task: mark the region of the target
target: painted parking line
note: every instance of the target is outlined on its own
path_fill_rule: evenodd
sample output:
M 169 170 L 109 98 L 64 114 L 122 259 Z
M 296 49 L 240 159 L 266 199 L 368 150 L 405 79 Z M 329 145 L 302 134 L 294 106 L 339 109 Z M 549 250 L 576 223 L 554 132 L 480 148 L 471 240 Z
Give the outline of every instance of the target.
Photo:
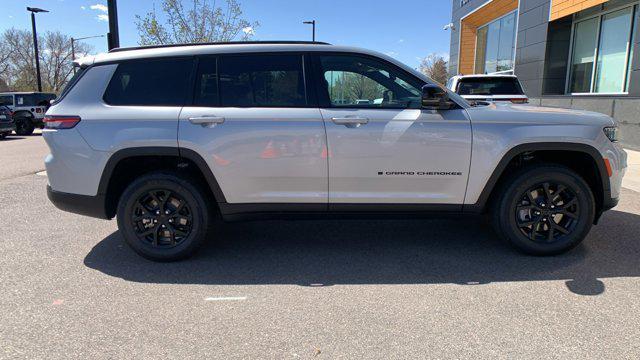
M 247 297 L 208 297 L 203 300 L 207 301 L 242 301 L 247 299 Z

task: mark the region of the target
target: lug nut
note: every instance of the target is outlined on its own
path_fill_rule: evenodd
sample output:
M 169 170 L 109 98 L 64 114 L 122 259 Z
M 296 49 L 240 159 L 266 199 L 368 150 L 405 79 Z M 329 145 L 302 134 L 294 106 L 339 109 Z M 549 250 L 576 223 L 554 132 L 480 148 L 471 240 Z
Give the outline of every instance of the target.
M 169 222 L 172 223 L 173 223 L 173 219 L 169 219 Z
M 156 215 L 159 215 L 160 213 L 160 212 L 158 209 L 156 212 Z
M 545 204 L 543 203 L 540 204 L 541 207 L 545 207 Z
M 165 210 L 165 214 L 169 214 L 170 213 L 169 210 Z

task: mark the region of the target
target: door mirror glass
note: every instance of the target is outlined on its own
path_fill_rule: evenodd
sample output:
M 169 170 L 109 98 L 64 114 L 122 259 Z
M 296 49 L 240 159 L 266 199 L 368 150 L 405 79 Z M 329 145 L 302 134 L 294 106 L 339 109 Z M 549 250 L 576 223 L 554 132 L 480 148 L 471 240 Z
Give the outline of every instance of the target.
M 453 102 L 449 100 L 448 94 L 445 90 L 438 86 L 431 84 L 427 84 L 422 87 L 422 107 L 426 109 L 445 110 L 449 109 L 453 107 Z

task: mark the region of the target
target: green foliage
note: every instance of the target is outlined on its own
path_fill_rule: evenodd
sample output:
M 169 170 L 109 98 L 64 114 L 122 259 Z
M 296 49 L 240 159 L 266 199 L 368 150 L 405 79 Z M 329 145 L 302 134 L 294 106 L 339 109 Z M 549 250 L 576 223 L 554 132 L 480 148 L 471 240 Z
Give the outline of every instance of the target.
M 205 0 L 194 0 L 189 8 L 185 8 L 182 0 L 162 0 L 162 15 L 154 9 L 143 17 L 136 15 L 136 24 L 140 37 L 139 44 L 145 45 L 185 43 L 224 42 L 238 40 L 246 41 L 253 37 L 255 28 L 259 26 L 258 22 L 250 22 L 244 19 L 241 6 L 237 0 L 226 0 L 224 7 L 217 7 L 215 1 Z
M 422 60 L 419 69 L 421 72 L 429 77 L 433 80 L 441 84 L 445 84 L 449 78 L 448 69 L 448 62 L 442 56 L 435 54 L 430 54 Z
M 23 91 L 33 91 L 37 89 L 34 51 L 32 33 L 29 31 L 10 28 L 0 35 L 0 77 L 10 90 Z M 60 92 L 71 76 L 73 71 L 71 45 L 71 38 L 58 31 L 48 32 L 38 36 L 39 56 L 43 91 L 52 92 Z M 76 57 L 86 56 L 91 51 L 91 47 L 81 42 L 75 42 Z

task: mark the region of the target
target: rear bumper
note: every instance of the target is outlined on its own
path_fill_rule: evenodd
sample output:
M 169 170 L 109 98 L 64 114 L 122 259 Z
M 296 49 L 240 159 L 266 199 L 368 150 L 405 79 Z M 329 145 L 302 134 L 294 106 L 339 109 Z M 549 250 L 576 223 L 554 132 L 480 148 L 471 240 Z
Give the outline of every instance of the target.
M 77 214 L 103 219 L 111 219 L 106 215 L 105 206 L 105 196 L 103 195 L 90 196 L 86 195 L 81 195 L 55 191 L 47 184 L 47 195 L 49 199 L 58 209 Z

